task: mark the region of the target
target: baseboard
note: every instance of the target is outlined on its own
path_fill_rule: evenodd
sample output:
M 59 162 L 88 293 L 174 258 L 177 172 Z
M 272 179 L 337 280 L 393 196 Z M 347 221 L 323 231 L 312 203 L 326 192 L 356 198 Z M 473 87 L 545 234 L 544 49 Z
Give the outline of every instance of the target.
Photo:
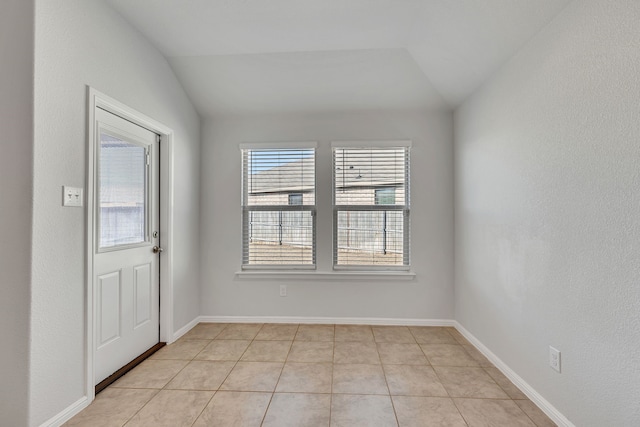
M 553 421 L 560 427 L 576 427 L 565 416 L 516 373 L 497 356 L 492 352 L 473 335 L 458 322 L 454 321 L 454 327 L 492 363 L 510 380 L 535 404 Z
M 167 344 L 174 342 L 184 335 L 195 326 L 202 321 L 200 316 L 199 316 L 194 319 L 178 330 L 174 332 L 171 342 L 167 342 Z
M 61 426 L 88 406 L 90 402 L 86 396 L 84 396 L 53 417 L 41 424 L 40 427 L 57 427 Z
M 454 320 L 438 319 L 419 319 L 397 318 L 365 318 L 343 317 L 307 317 L 285 316 L 200 316 L 198 321 L 205 323 L 287 323 L 310 324 L 344 324 L 355 325 L 359 324 L 366 325 L 412 326 L 454 326 Z

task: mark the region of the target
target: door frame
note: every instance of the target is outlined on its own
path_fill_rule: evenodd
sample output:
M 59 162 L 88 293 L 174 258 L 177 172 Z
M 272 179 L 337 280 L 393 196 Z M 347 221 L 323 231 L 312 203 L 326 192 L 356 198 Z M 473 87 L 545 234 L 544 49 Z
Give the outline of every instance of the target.
M 173 144 L 174 134 L 172 129 L 134 109 L 102 93 L 87 85 L 87 138 L 86 211 L 86 281 L 85 320 L 85 366 L 86 394 L 89 403 L 95 399 L 95 350 L 96 328 L 94 292 L 95 218 L 95 181 L 94 176 L 96 160 L 95 139 L 96 135 L 95 112 L 98 107 L 160 135 L 160 181 L 159 190 L 160 202 L 159 207 L 160 221 L 159 228 L 161 245 L 165 251 L 161 253 L 159 298 L 160 302 L 160 341 L 169 343 L 173 341 L 173 204 L 174 197 L 173 186 Z

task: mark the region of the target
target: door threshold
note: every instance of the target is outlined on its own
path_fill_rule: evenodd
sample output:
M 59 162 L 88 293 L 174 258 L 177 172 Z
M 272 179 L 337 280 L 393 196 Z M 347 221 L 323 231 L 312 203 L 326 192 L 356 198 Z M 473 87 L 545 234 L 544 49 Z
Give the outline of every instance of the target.
M 96 395 L 105 389 L 145 360 L 157 351 L 167 344 L 164 342 L 159 342 L 134 359 L 130 362 L 102 381 L 95 386 L 95 395 Z

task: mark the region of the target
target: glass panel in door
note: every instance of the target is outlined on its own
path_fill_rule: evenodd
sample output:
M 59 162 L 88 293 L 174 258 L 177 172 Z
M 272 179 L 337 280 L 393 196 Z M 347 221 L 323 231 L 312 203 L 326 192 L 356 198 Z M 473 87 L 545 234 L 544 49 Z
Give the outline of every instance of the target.
M 123 245 L 130 245 L 148 242 L 147 223 L 147 217 L 148 183 L 147 152 L 146 148 L 102 132 L 100 136 L 99 159 L 99 213 L 98 217 L 99 233 L 99 249 L 108 249 Z

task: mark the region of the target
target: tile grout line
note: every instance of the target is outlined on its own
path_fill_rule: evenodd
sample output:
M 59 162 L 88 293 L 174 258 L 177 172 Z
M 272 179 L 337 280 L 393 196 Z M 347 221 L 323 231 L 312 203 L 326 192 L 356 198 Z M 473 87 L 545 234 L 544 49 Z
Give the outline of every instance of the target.
M 290 346 L 284 361 L 277 380 L 270 397 L 269 402 L 266 407 L 260 424 L 262 426 L 264 423 L 271 404 L 273 400 L 275 394 L 281 377 L 288 359 L 291 351 L 292 346 L 299 329 L 299 323 L 296 329 L 296 331 L 291 342 Z M 257 336 L 259 334 L 256 334 L 256 338 Z M 262 327 L 264 327 L 264 323 L 263 325 Z M 255 336 L 254 339 L 255 341 Z
M 218 392 L 221 385 L 226 379 L 230 373 L 233 368 L 233 366 L 229 371 L 225 377 L 218 386 L 217 390 L 215 390 L 211 397 L 203 407 L 202 409 L 191 425 L 193 427 L 198 420 L 202 415 L 206 409 Z M 192 358 L 190 363 L 193 362 L 198 355 L 215 340 L 215 338 L 221 334 L 227 326 L 226 324 L 214 337 L 209 344 L 208 344 L 199 352 Z
M 378 358 L 380 359 L 380 366 L 383 373 L 383 376 L 385 380 L 385 385 L 386 385 L 389 397 L 396 422 L 396 425 L 399 426 L 400 424 L 395 406 L 395 405 L 391 392 L 387 377 L 386 371 L 382 362 L 381 358 L 377 344 L 376 345 L 376 350 L 378 354 Z
M 445 386 L 444 383 L 438 373 L 436 369 L 434 369 L 433 365 L 431 365 L 437 379 L 439 380 L 448 396 L 450 400 L 451 401 L 458 412 L 458 413 L 467 426 L 469 426 L 469 423 L 460 410 L 454 399 L 451 395 L 449 391 Z M 449 330 L 445 329 L 449 334 L 455 341 L 455 337 L 451 334 Z M 425 356 L 429 362 L 431 362 L 427 356 L 426 357 L 426 353 Z M 421 346 L 422 350 L 424 354 L 424 351 Z M 457 339 L 456 342 L 458 342 Z
M 333 350 L 333 354 L 331 366 L 331 377 L 330 390 L 329 413 L 329 426 L 331 426 L 332 419 L 333 413 L 332 409 L 333 407 L 333 398 L 334 392 L 333 394 L 334 372 L 335 360 L 336 338 L 336 328 L 334 323 L 334 331 Z

